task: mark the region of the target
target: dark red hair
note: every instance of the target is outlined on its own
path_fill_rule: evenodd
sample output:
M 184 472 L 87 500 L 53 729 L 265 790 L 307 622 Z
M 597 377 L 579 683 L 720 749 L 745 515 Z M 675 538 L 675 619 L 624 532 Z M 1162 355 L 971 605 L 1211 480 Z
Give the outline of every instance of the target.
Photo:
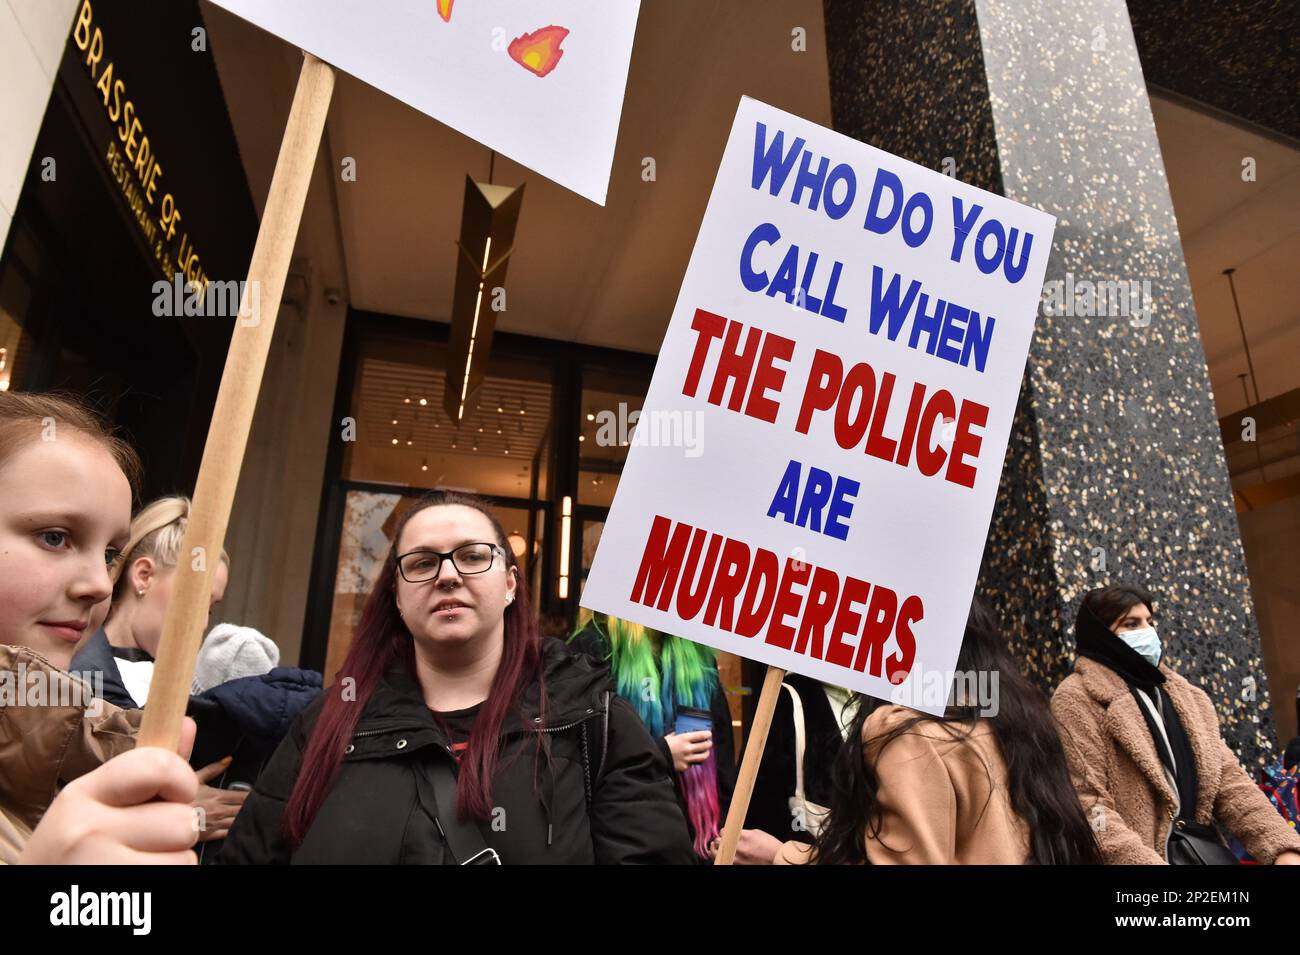
M 326 690 L 323 708 L 310 736 L 284 816 L 284 829 L 292 845 L 300 845 L 334 782 L 360 716 L 385 671 L 397 663 L 406 667 L 415 678 L 413 638 L 398 614 L 395 596 L 397 547 L 406 524 L 417 513 L 431 507 L 462 505 L 476 510 L 488 517 L 510 570 L 518 565 L 501 525 L 483 499 L 471 495 L 440 491 L 423 496 L 400 517 L 385 564 L 367 601 L 351 647 L 331 687 Z M 542 683 L 542 637 L 530 605 L 526 583 L 521 573 L 513 600 L 504 611 L 504 644 L 501 659 L 489 693 L 474 723 L 468 747 L 459 764 L 457 811 L 462 818 L 490 819 L 492 807 L 491 784 L 500 753 L 500 732 L 504 719 L 528 686 L 538 683 L 544 708 L 546 695 Z M 353 680 L 346 700 L 341 690 L 347 677 Z

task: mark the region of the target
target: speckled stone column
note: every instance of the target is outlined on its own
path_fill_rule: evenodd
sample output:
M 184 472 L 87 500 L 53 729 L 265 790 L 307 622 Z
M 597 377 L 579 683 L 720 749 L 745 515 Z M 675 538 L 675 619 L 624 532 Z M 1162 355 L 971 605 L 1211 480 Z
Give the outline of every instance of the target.
M 1072 624 L 1082 592 L 1105 583 L 1131 581 L 1153 590 L 1169 664 L 1212 697 L 1228 742 L 1249 763 L 1272 755 L 1275 745 L 1259 638 L 1201 340 L 1174 213 L 1126 6 L 1122 0 L 1079 0 L 1066 4 L 1022 0 L 824 1 L 834 123 L 837 130 L 942 172 L 948 158 L 958 178 L 1050 212 L 1059 218 L 1046 281 L 1140 283 L 1127 308 L 1113 297 L 1102 303 L 1069 298 L 1040 312 L 981 573 L 981 592 L 999 611 L 1023 665 L 1050 692 L 1068 672 L 1073 658 Z

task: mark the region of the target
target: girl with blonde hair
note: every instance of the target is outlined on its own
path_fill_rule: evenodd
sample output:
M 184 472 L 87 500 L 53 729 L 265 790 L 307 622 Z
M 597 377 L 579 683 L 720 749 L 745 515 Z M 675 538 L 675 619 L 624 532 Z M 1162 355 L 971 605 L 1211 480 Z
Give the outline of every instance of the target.
M 131 532 L 115 570 L 111 609 L 107 621 L 79 650 L 73 660 L 73 670 L 102 675 L 104 699 L 124 708 L 141 708 L 146 704 L 154 663 L 162 635 L 164 617 L 171 595 L 176 568 L 182 558 L 181 549 L 191 509 L 190 498 L 178 495 L 159 498 L 140 510 L 131 522 Z M 228 579 L 228 556 L 223 550 L 212 578 L 210 609 L 222 599 Z
M 108 600 L 112 589 L 110 571 L 129 536 L 131 503 L 142 470 L 135 452 L 83 405 L 54 395 L 0 392 L 0 862 L 68 863 L 195 862 L 192 802 L 197 790 L 196 776 L 181 756 L 152 746 L 133 749 L 140 716 L 91 699 L 89 687 L 66 672 L 75 646 L 83 636 L 98 605 Z M 193 721 L 185 720 L 182 751 L 188 753 L 194 735 Z M 42 690 L 39 698 L 26 692 L 34 685 Z

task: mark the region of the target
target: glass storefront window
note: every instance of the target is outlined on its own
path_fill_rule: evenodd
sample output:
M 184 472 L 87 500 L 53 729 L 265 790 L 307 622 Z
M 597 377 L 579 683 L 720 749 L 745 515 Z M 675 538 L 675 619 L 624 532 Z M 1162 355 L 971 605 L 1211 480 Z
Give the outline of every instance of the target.
M 325 668 L 332 675 L 346 656 L 365 604 L 387 556 L 396 527 L 405 511 L 430 489 L 463 490 L 489 499 L 536 605 L 542 593 L 548 484 L 552 446 L 551 429 L 552 371 L 545 362 L 494 354 L 487 377 L 458 427 L 443 406 L 447 345 L 434 341 L 377 334 L 365 337 L 358 348 L 348 413 L 356 425 L 352 440 L 344 442 L 341 472 L 342 517 L 329 611 Z
M 401 493 L 378 493 L 362 491 L 348 491 L 345 497 L 343 521 L 331 608 L 325 673 L 327 682 L 332 679 L 350 648 L 354 632 L 360 621 L 365 602 L 381 571 L 391 542 L 391 533 L 396 521 L 395 513 L 404 498 Z
M 540 362 L 492 357 L 491 371 L 459 427 L 443 407 L 447 347 L 436 343 L 381 338 L 365 342 L 357 370 L 351 412 L 356 422 L 355 441 L 347 443 L 342 474 L 346 480 L 430 488 L 443 487 L 469 491 L 491 497 L 544 499 L 547 489 L 551 389 L 549 368 Z
M 607 509 L 611 505 L 635 429 L 635 420 L 642 407 L 649 380 L 619 372 L 612 372 L 601 369 L 585 369 L 583 376 L 579 446 L 579 467 L 578 504 Z
M 589 520 L 580 522 L 579 531 L 579 537 L 581 554 L 581 577 L 579 590 L 584 585 L 588 574 L 594 561 L 594 557 L 604 528 L 604 520 Z

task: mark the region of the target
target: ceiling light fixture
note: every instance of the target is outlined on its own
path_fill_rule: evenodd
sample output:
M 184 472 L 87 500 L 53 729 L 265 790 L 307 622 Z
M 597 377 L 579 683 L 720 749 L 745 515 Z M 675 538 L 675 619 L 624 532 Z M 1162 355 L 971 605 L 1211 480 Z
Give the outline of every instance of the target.
M 503 286 L 507 262 L 512 252 L 524 187 L 510 187 L 476 182 L 467 175 L 451 316 L 451 332 L 444 406 L 454 421 L 460 422 L 485 378 L 487 362 L 497 313 L 492 307 L 483 308 L 485 292 L 491 295 L 491 288 Z

